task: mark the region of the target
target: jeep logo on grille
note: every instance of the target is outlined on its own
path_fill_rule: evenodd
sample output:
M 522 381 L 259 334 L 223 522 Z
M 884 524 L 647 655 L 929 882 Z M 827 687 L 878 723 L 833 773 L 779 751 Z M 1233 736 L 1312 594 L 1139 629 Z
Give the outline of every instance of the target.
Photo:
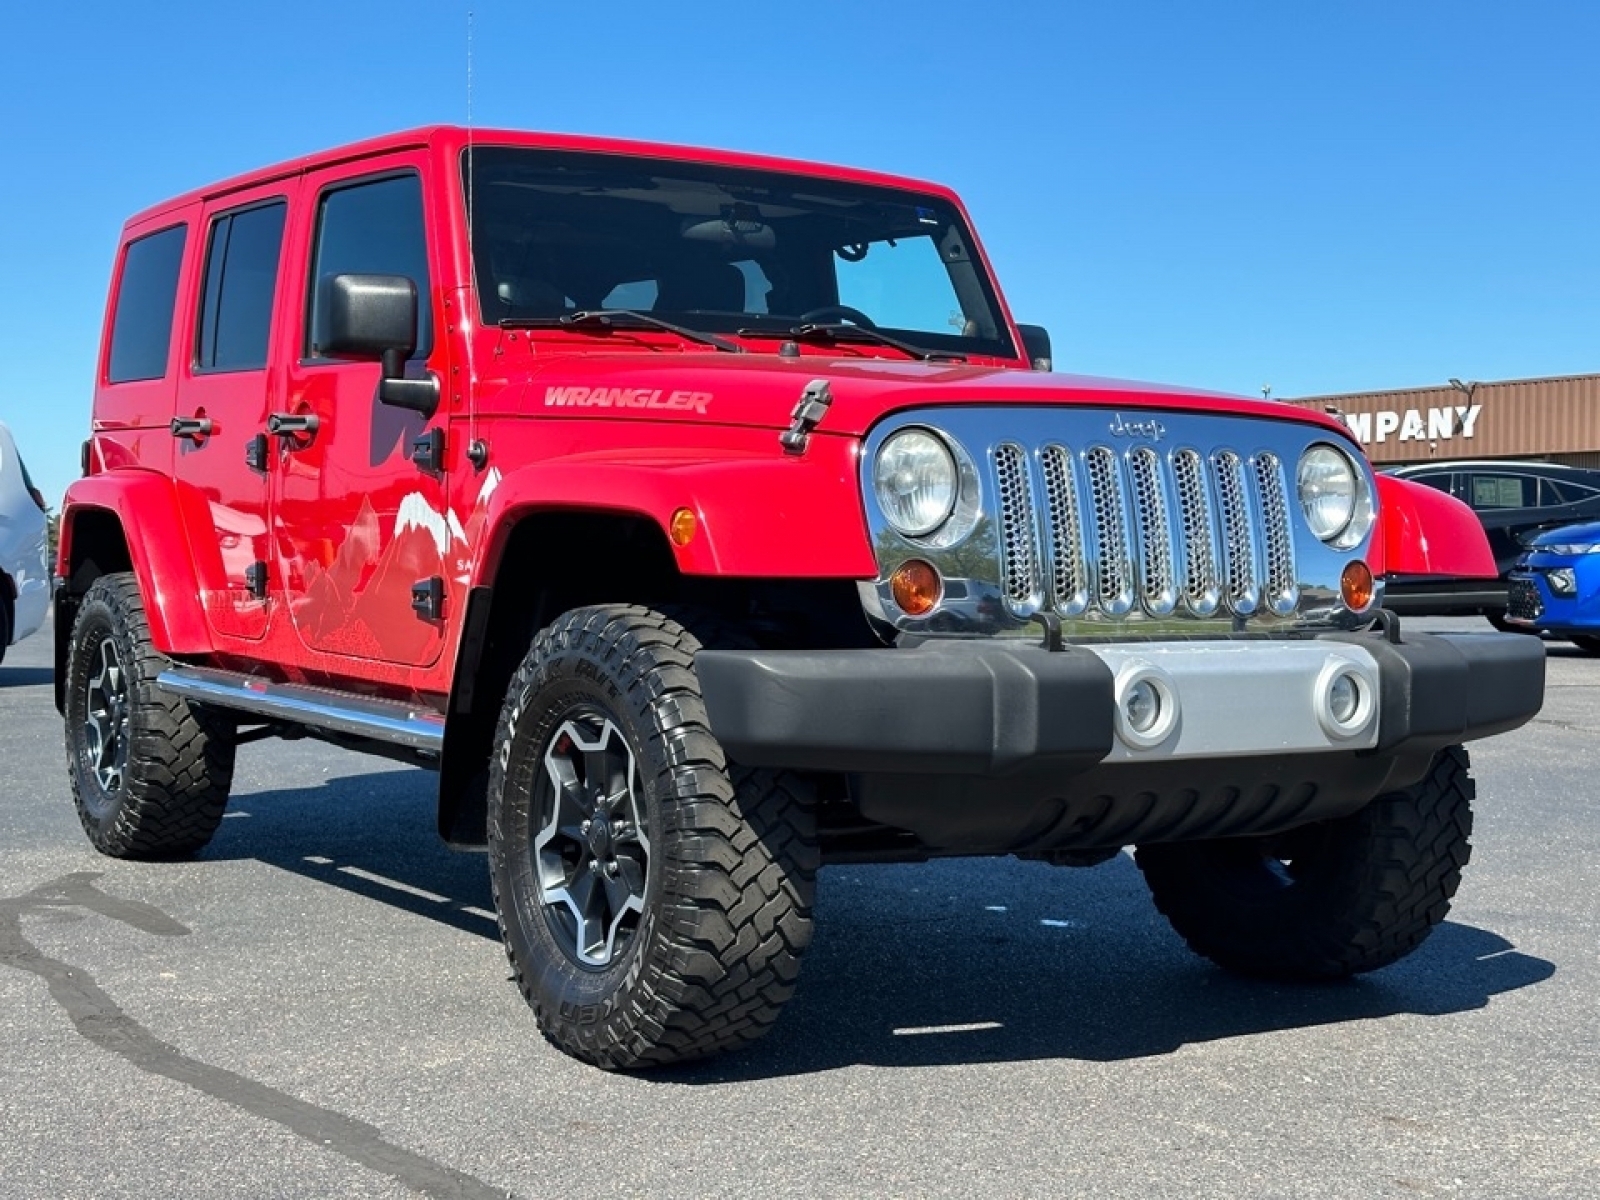
M 1138 438 L 1158 442 L 1165 436 L 1166 428 L 1160 421 L 1154 419 L 1140 420 L 1127 420 L 1119 412 L 1110 422 L 1108 428 L 1111 436 Z

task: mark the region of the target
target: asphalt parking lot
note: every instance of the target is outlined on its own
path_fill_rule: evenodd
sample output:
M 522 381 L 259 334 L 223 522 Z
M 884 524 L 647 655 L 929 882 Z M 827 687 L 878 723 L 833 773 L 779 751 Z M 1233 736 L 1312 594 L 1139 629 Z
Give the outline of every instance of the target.
M 1155 912 L 1128 857 L 1082 872 L 1008 860 L 829 870 L 822 876 L 818 935 L 797 995 L 773 1036 L 738 1055 L 653 1077 L 606 1076 L 546 1046 L 508 975 L 491 914 L 484 859 L 446 851 L 434 836 L 429 774 L 310 743 L 263 743 L 242 749 L 233 804 L 213 845 L 194 862 L 147 865 L 106 860 L 89 849 L 71 807 L 51 689 L 48 627 L 0 664 L 0 1197 L 463 1197 L 620 1196 L 1591 1197 L 1600 1192 L 1600 921 L 1600 661 L 1552 641 L 1546 709 L 1530 728 L 1473 746 L 1479 797 L 1473 859 L 1451 918 L 1410 960 L 1351 984 L 1313 989 L 1237 982 L 1190 955 Z

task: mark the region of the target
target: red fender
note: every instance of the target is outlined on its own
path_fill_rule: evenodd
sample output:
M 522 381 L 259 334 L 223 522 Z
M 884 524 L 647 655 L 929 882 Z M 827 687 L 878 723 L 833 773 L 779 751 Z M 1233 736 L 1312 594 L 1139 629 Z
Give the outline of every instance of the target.
M 1379 574 L 1413 574 L 1495 578 L 1499 572 L 1480 520 L 1467 504 L 1441 491 L 1415 482 L 1380 474 L 1376 476 L 1379 495 L 1380 535 L 1373 544 L 1381 550 L 1382 561 L 1369 565 Z
M 205 502 L 191 489 L 178 489 L 169 476 L 142 470 L 122 470 L 80 479 L 69 486 L 63 504 L 57 572 L 69 578 L 76 522 L 88 511 L 108 511 L 120 523 L 143 599 L 153 644 L 166 654 L 205 654 L 214 649 L 204 614 L 202 581 L 197 578 L 188 529 L 211 521 Z M 180 497 L 187 492 L 192 502 L 186 505 Z
M 669 542 L 684 574 L 755 577 L 873 578 L 878 570 L 869 542 L 857 475 L 854 439 L 815 437 L 803 457 L 719 454 L 611 462 L 591 458 L 546 460 L 510 474 L 497 484 L 481 513 L 487 527 L 496 531 L 491 552 L 478 559 L 473 583 L 491 582 L 507 535 L 519 515 L 542 510 L 577 509 L 625 513 L 646 517 L 665 532 L 679 508 L 693 511 L 699 523 L 694 537 L 683 547 Z

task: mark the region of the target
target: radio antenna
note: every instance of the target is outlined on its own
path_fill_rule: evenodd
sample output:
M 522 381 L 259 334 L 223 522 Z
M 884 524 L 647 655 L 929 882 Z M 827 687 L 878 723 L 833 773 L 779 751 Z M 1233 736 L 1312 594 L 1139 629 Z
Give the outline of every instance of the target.
M 477 292 L 476 248 L 474 244 L 474 188 L 475 166 L 473 151 L 473 121 L 472 104 L 474 12 L 469 8 L 467 14 L 466 47 L 466 124 L 465 132 L 466 220 L 468 279 L 464 302 L 472 311 L 470 317 L 465 314 L 460 326 L 469 333 L 466 339 L 469 459 L 479 470 L 486 461 L 486 447 L 477 439 L 476 418 L 476 375 L 473 350 L 476 339 L 476 320 L 482 309 Z

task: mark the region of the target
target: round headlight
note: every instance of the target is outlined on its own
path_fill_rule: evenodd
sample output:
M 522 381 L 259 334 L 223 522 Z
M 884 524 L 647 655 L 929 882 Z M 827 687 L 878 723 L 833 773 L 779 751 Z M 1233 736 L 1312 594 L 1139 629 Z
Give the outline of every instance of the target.
M 903 536 L 918 537 L 933 533 L 949 518 L 955 507 L 958 493 L 958 472 L 954 457 L 943 440 L 927 430 L 909 429 L 897 433 L 886 440 L 878 452 L 874 468 L 874 491 L 880 507 L 889 523 Z
M 1372 499 L 1367 479 L 1346 454 L 1328 444 L 1317 444 L 1307 448 L 1300 458 L 1297 471 L 1297 489 L 1299 502 L 1311 531 L 1322 541 L 1344 548 L 1355 545 L 1365 536 L 1372 523 Z

